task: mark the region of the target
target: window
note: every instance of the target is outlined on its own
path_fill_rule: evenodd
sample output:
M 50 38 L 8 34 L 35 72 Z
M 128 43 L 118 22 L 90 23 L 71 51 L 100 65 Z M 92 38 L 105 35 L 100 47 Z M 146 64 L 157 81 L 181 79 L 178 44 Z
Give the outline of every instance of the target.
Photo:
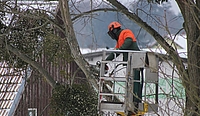
M 28 116 L 37 116 L 37 108 L 28 108 Z

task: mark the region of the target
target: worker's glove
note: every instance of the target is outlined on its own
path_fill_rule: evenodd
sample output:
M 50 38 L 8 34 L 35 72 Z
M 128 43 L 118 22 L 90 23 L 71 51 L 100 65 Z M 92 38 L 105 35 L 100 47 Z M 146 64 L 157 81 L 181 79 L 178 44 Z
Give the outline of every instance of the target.
M 106 64 L 108 63 L 105 63 L 105 67 L 104 68 L 105 74 L 107 74 L 109 69 L 108 65 Z M 98 61 L 97 60 L 96 65 L 100 70 L 101 64 L 101 63 L 102 62 Z
M 101 64 L 100 60 L 99 62 L 98 60 L 96 63 L 96 66 L 100 68 Z
M 108 65 L 107 64 L 106 62 L 104 69 L 105 70 L 105 74 L 107 74 L 109 69 Z

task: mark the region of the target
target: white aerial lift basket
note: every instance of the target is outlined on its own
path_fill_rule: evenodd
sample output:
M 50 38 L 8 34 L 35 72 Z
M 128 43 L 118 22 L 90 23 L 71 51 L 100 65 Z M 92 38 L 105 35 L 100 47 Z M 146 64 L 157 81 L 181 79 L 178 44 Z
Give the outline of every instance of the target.
M 100 114 L 107 113 L 112 114 L 110 113 L 115 113 L 119 115 L 125 116 L 129 114 L 129 112 L 135 113 L 137 115 L 142 115 L 149 112 L 157 112 L 158 110 L 158 59 L 154 53 L 150 52 L 143 51 L 121 50 L 104 50 L 103 53 L 100 70 L 99 84 L 98 97 L 98 110 Z M 105 59 L 108 52 L 119 53 L 128 53 L 128 60 L 126 61 L 122 61 L 122 59 L 118 59 L 115 54 L 115 58 L 111 61 L 106 61 Z M 140 83 L 143 87 L 143 94 L 140 102 L 136 105 L 133 99 L 139 99 L 137 95 L 135 95 L 133 91 L 135 83 Z M 154 88 L 154 93 L 150 93 L 155 96 L 153 100 L 151 99 L 147 99 L 148 90 L 147 85 L 151 85 L 149 84 L 153 84 Z M 126 67 L 124 76 L 118 76 L 117 70 L 117 66 L 120 66 L 118 65 L 122 65 Z M 105 71 L 105 64 L 110 64 L 114 66 L 114 68 L 112 72 L 112 74 L 106 74 Z M 134 70 L 140 70 L 140 74 L 141 78 L 138 80 L 134 80 Z M 124 92 L 116 90 L 116 87 L 118 90 L 121 87 L 123 91 Z M 135 112 L 135 109 L 137 109 L 137 112 Z

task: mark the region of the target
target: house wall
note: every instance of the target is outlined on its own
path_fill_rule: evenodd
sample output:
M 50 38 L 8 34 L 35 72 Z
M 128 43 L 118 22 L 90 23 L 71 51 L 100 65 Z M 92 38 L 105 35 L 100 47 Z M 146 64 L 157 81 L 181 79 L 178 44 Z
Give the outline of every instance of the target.
M 44 77 L 40 75 L 38 71 L 34 70 L 33 71 L 31 77 L 28 79 L 26 84 L 25 89 L 19 104 L 15 112 L 14 116 L 33 116 L 30 114 L 28 114 L 28 108 L 36 109 L 37 111 L 37 115 L 32 115 L 35 116 L 50 116 L 50 101 L 52 94 L 52 88 L 47 82 Z M 71 62 L 69 63 L 66 61 L 58 61 L 60 62 L 59 65 L 51 63 L 47 63 L 45 57 L 42 57 L 39 62 L 41 62 L 42 66 L 47 70 L 54 79 L 56 81 L 63 84 L 69 84 L 70 82 L 70 78 L 73 74 L 78 68 L 78 67 L 75 62 Z M 77 73 L 76 77 L 85 77 L 82 71 L 79 71 L 79 73 Z M 75 78 L 74 83 L 81 83 L 81 81 L 80 79 L 76 79 Z M 63 74 L 64 72 L 70 76 L 68 76 Z

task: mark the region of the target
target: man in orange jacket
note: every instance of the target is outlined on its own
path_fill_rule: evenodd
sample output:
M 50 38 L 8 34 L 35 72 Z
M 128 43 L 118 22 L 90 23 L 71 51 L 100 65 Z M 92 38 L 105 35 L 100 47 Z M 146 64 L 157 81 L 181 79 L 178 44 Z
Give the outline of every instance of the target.
M 117 41 L 115 48 L 115 49 L 122 50 L 134 50 L 138 51 L 140 50 L 136 42 L 136 39 L 134 35 L 131 30 L 127 29 L 121 29 L 121 24 L 115 21 L 111 23 L 110 23 L 108 27 L 108 35 L 113 39 Z M 108 60 L 113 60 L 114 58 L 114 53 L 112 53 L 105 59 Z M 123 53 L 123 60 L 126 61 L 127 61 L 128 58 L 128 54 L 127 53 Z M 118 53 L 117 56 L 119 55 Z
M 108 35 L 113 39 L 117 41 L 115 48 L 115 49 L 120 50 L 133 50 L 140 51 L 140 50 L 137 44 L 136 39 L 134 35 L 130 29 L 121 29 L 121 24 L 115 21 L 113 22 L 111 22 L 108 27 Z M 134 82 L 134 91 L 133 89 L 134 94 L 138 96 L 139 98 L 134 97 L 133 101 L 137 108 L 138 103 L 141 102 L 142 97 L 142 93 L 143 83 Z M 134 74 L 134 80 L 140 80 L 140 70 L 135 69 Z M 114 59 L 114 53 L 112 53 L 105 59 L 110 61 Z M 127 61 L 128 59 L 128 53 L 123 53 L 123 61 Z M 119 56 L 119 53 L 116 53 L 117 56 Z

